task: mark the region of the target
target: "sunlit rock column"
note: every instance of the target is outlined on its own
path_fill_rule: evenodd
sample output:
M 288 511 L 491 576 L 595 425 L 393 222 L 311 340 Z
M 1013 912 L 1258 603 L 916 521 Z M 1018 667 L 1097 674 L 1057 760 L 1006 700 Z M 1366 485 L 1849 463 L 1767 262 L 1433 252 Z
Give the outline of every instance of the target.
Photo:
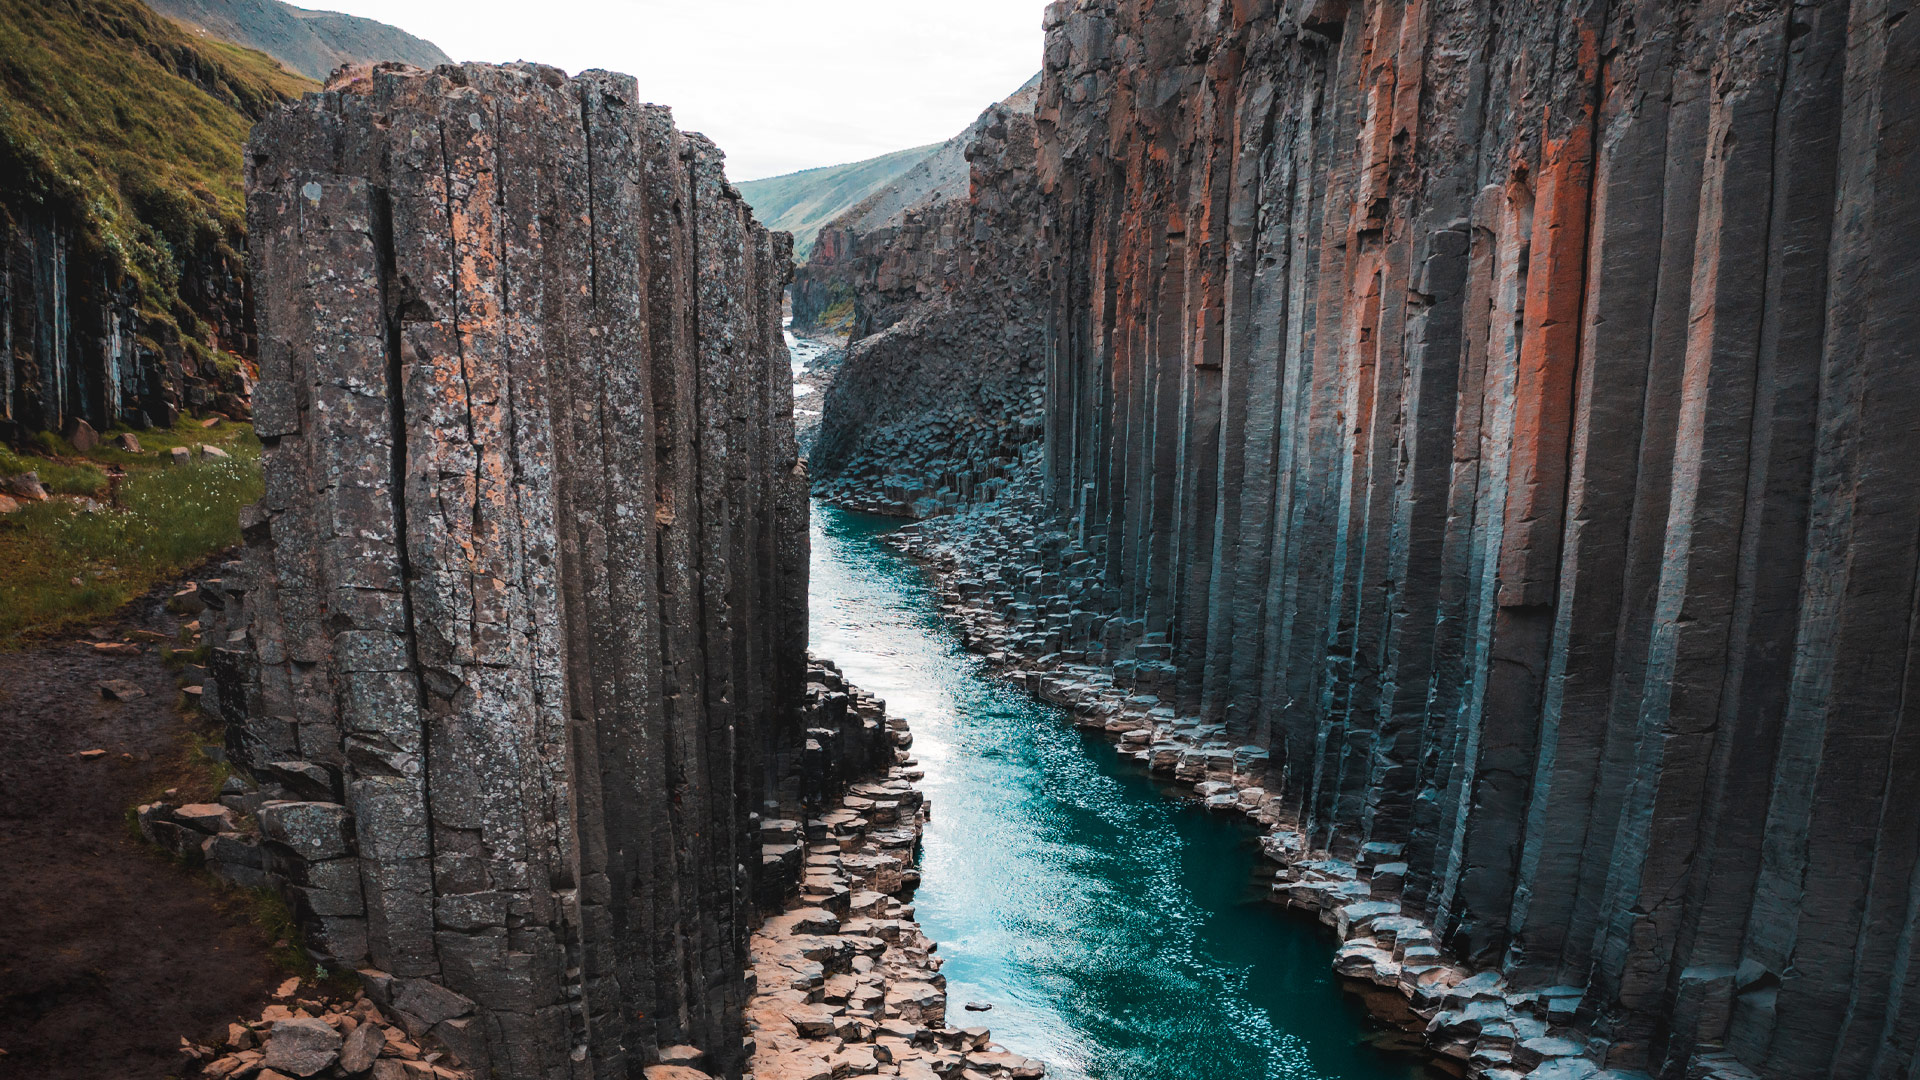
M 257 430 L 266 444 L 267 495 L 248 519 L 248 633 L 258 672 L 244 709 L 230 709 L 234 758 L 288 797 L 261 809 L 262 826 L 287 854 L 319 832 L 296 891 L 317 952 L 336 965 L 384 971 L 389 995 L 476 1067 L 505 1077 L 630 1076 L 663 1045 L 696 1044 L 730 1076 L 740 1072 L 744 976 L 760 843 L 750 816 L 804 746 L 806 501 L 792 436 L 790 374 L 779 321 L 791 241 L 763 230 L 724 179 L 720 153 L 612 73 L 474 65 L 378 71 L 349 90 L 313 95 L 259 126 L 248 148 L 249 210 L 263 352 Z

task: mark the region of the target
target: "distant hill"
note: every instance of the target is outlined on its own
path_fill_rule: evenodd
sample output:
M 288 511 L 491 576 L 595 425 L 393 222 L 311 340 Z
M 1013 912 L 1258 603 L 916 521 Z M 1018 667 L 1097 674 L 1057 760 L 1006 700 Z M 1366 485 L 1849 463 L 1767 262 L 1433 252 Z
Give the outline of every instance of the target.
M 941 148 L 941 144 L 931 144 L 848 164 L 813 169 L 735 184 L 758 218 L 771 229 L 791 232 L 795 240 L 795 259 L 805 261 L 820 227 L 890 184 Z
M 991 120 L 991 110 L 961 132 L 934 148 L 895 180 L 875 187 L 866 198 L 848 207 L 844 215 L 826 223 L 859 235 L 900 222 L 907 211 L 954 199 L 965 200 L 969 194 L 970 168 L 965 154 L 968 147 Z M 1036 74 L 1000 104 L 1016 112 L 1030 114 L 1035 110 L 1041 75 Z
M 308 10 L 274 0 L 146 0 L 157 12 L 222 40 L 256 49 L 277 59 L 291 70 L 321 82 L 340 64 L 398 61 L 427 69 L 452 60 L 434 44 L 382 22 L 333 12 Z
M 972 168 L 968 160 L 968 150 L 1010 115 L 1032 117 L 1036 108 L 1041 75 L 1036 74 L 1008 97 L 988 108 L 969 127 L 923 154 L 920 160 L 891 180 L 875 185 L 866 195 L 814 229 L 804 250 L 795 245 L 800 264 L 790 290 L 794 328 L 849 333 L 857 339 L 890 324 L 925 297 L 911 286 L 902 295 L 891 295 L 874 280 L 877 253 L 889 248 L 903 228 L 912 233 L 915 221 L 924 227 L 957 207 L 964 211 L 971 196 Z M 933 273 L 938 257 L 924 251 L 908 260 L 916 268 L 905 276 Z

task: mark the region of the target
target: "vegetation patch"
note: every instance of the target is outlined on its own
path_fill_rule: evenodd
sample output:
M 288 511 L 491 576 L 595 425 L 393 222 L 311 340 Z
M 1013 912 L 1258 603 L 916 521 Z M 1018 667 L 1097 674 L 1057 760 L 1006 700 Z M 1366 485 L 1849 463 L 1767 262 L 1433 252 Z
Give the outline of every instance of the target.
M 241 152 L 250 126 L 277 105 L 319 87 L 263 54 L 190 34 L 134 0 L 0 0 L 0 208 L 37 211 L 73 225 L 82 249 L 74 256 L 97 259 L 138 290 L 143 317 L 197 338 L 196 316 L 178 293 L 187 259 L 239 265 L 245 221 Z
M 37 471 L 51 490 L 67 492 L 0 518 L 0 647 L 8 648 L 100 618 L 164 580 L 175 579 L 211 555 L 240 541 L 239 509 L 261 497 L 260 445 L 248 424 L 224 421 L 203 430 L 196 421 L 184 420 L 172 430 L 151 429 L 137 433 L 144 451 L 137 455 L 103 443 L 89 454 L 47 458 L 6 450 L 0 472 Z M 170 449 L 187 446 L 192 459 L 186 465 L 163 465 Z M 225 459 L 200 457 L 198 446 L 215 446 L 230 456 Z M 109 483 L 108 472 L 117 469 L 125 474 L 116 486 Z
M 836 300 L 822 311 L 816 322 L 816 327 L 821 330 L 843 334 L 851 332 L 854 316 L 854 297 L 849 293 Z

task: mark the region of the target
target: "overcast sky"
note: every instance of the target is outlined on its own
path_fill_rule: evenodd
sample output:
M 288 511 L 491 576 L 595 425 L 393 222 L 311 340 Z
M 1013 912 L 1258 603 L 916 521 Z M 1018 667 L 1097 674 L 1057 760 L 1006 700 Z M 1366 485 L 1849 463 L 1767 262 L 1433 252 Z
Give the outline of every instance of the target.
M 457 61 L 539 61 L 575 72 L 603 67 L 635 75 L 645 99 L 673 107 L 679 127 L 708 135 L 727 153 L 729 178 L 738 181 L 856 160 L 949 138 L 1040 69 L 1044 0 L 297 0 L 301 6 L 337 10 L 390 23 L 433 42 Z

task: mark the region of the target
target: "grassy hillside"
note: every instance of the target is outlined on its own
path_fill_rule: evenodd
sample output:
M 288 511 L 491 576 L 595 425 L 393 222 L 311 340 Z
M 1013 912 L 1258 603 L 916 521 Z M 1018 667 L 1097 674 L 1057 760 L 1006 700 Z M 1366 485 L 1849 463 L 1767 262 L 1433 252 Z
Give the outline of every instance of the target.
M 399 61 L 426 68 L 451 62 L 447 55 L 432 43 L 379 21 L 332 12 L 307 10 L 274 0 L 147 0 L 156 11 L 218 38 L 267 53 L 291 70 L 322 81 L 342 63 Z
M 907 172 L 941 145 L 935 144 L 901 151 L 854 163 L 811 169 L 736 185 L 761 222 L 771 229 L 791 232 L 795 237 L 795 260 L 804 262 L 810 252 L 816 235 L 822 226 Z
M 174 428 L 139 431 L 142 453 L 130 453 L 104 443 L 84 455 L 47 437 L 59 452 L 16 453 L 0 445 L 0 477 L 33 470 L 55 496 L 0 517 L 0 650 L 100 619 L 162 581 L 173 580 L 214 553 L 240 542 L 239 509 L 263 495 L 259 444 L 249 424 L 221 421 L 209 427 L 185 418 Z M 186 466 L 165 465 L 169 448 L 187 446 L 194 456 Z M 199 446 L 219 447 L 228 457 L 201 457 Z M 108 479 L 111 468 L 125 473 L 116 486 Z
M 43 209 L 75 224 L 84 255 L 102 256 L 112 272 L 137 281 L 145 314 L 154 321 L 173 322 L 192 339 L 194 314 L 178 299 L 177 285 L 186 260 L 212 253 L 231 255 L 245 233 L 241 149 L 251 124 L 275 105 L 316 87 L 261 53 L 195 37 L 133 0 L 0 0 L 0 204 L 17 209 Z
M 0 215 L 59 220 L 71 230 L 73 265 L 102 266 L 111 284 L 132 284 L 145 332 L 176 329 L 184 346 L 205 355 L 201 319 L 180 292 L 183 276 L 208 265 L 238 266 L 244 241 L 243 143 L 255 119 L 317 84 L 289 73 L 264 54 L 197 37 L 132 0 L 0 0 Z M 145 453 L 131 453 L 103 444 L 83 454 L 49 431 L 0 450 L 0 477 L 35 471 L 54 497 L 0 516 L 0 649 L 101 616 L 238 539 L 237 507 L 259 496 L 258 446 L 248 424 L 182 419 L 175 428 L 142 431 Z M 164 450 L 198 443 L 219 446 L 230 456 L 163 468 Z M 117 488 L 108 478 L 114 468 L 126 473 Z

